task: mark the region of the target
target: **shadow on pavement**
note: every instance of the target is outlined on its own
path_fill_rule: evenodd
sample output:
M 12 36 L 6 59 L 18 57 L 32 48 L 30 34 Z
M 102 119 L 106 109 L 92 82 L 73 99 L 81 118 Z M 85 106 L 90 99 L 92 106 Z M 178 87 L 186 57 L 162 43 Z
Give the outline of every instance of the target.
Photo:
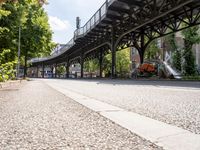
M 116 86 L 119 85 L 137 85 L 139 86 L 143 85 L 143 86 L 147 85 L 151 86 L 155 86 L 160 87 L 158 86 L 175 87 L 194 88 L 200 88 L 200 81 L 190 81 L 172 80 L 153 80 L 139 79 L 135 80 L 131 79 L 110 79 L 106 78 L 102 79 L 94 79 L 96 78 L 90 79 L 53 79 L 47 78 L 44 80 L 58 80 L 69 81 L 86 82 L 94 82 L 98 84 L 108 84 Z M 37 78 L 35 79 L 43 80 L 45 79 Z M 34 79 L 30 79 L 30 81 L 34 81 Z

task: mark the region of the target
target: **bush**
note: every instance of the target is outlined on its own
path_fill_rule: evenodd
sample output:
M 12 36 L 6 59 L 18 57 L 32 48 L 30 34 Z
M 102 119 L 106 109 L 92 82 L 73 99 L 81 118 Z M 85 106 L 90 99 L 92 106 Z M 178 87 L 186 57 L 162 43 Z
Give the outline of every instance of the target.
M 185 80 L 189 80 L 200 81 L 200 76 L 185 76 L 181 79 Z
M 16 72 L 14 68 L 15 68 L 16 62 L 14 61 L 11 60 L 13 59 L 8 59 L 8 54 L 10 54 L 11 50 L 7 49 L 4 49 L 0 50 L 0 82 L 4 82 L 8 80 L 16 78 L 15 77 L 15 72 Z
M 0 82 L 3 82 L 4 81 L 2 76 L 0 74 Z
M 14 62 L 10 62 L 0 65 L 0 82 L 6 82 L 4 81 L 15 79 L 15 72 L 16 72 L 14 68 L 16 63 Z

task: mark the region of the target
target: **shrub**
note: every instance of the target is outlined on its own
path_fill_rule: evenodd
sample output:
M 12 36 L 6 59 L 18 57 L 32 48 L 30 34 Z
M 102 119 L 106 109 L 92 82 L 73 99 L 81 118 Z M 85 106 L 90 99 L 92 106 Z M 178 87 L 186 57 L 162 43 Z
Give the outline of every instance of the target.
M 14 68 L 16 63 L 14 62 L 10 62 L 0 65 L 0 82 L 6 82 L 4 81 L 15 79 L 15 72 L 16 72 Z
M 183 80 L 189 80 L 200 81 L 200 76 L 185 76 L 184 75 Z

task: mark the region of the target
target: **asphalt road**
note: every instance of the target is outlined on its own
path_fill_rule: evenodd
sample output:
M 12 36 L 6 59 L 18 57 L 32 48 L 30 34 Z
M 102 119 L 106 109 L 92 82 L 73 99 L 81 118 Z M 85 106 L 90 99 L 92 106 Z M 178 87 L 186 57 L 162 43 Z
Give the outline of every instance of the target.
M 190 131 L 197 134 L 200 134 L 200 82 L 193 82 L 171 81 L 144 81 L 122 80 L 71 80 L 48 79 L 44 80 L 41 80 L 53 87 L 55 86 L 75 92 L 107 103 L 148 117 L 170 124 L 177 126 Z

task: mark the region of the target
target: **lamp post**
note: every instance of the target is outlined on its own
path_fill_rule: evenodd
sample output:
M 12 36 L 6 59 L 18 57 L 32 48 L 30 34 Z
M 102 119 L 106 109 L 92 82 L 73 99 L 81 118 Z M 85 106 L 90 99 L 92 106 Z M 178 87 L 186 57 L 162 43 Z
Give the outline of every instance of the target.
M 20 65 L 20 57 L 21 49 L 20 51 L 21 45 L 21 28 L 19 25 L 19 35 L 18 39 L 19 37 L 18 42 L 18 55 L 17 68 L 16 75 L 17 79 L 19 79 L 19 75 Z

